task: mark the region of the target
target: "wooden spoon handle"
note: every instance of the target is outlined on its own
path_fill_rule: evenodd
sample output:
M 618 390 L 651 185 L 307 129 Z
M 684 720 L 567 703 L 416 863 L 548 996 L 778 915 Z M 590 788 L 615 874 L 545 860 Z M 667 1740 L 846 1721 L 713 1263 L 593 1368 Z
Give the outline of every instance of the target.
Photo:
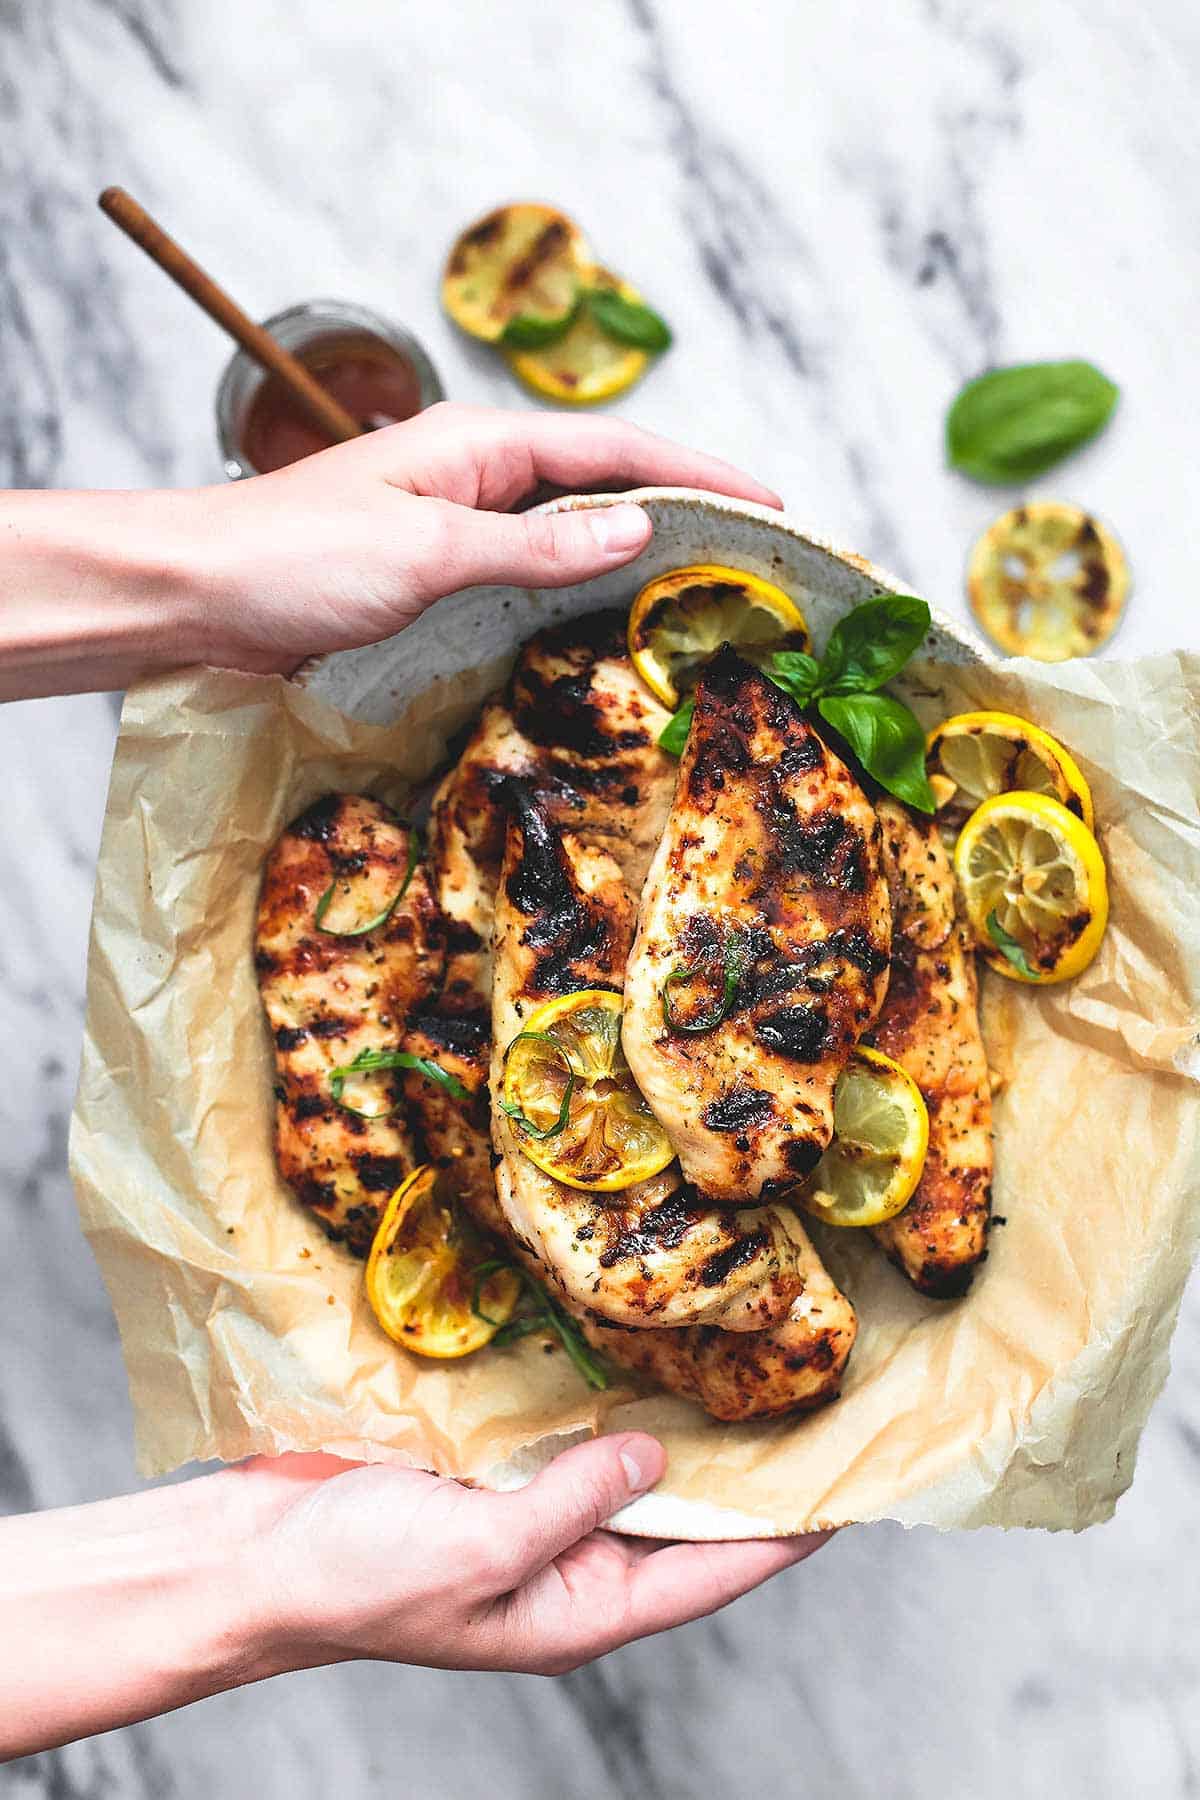
M 263 368 L 279 378 L 313 422 L 336 443 L 361 435 L 363 428 L 285 347 L 247 314 L 122 187 L 109 187 L 98 196 L 101 209 L 174 281 Z

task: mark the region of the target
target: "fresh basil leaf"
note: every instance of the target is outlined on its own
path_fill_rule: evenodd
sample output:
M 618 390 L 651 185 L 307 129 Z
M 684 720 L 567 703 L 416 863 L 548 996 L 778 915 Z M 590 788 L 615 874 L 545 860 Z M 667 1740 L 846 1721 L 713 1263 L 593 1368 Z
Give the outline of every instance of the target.
M 1005 958 L 1022 974 L 1033 979 L 1037 979 L 1037 972 L 1030 964 L 1024 948 L 1000 923 L 996 911 L 994 910 L 987 915 L 986 926 L 989 936 Z
M 669 754 L 678 757 L 682 755 L 689 733 L 695 706 L 694 699 L 688 699 L 675 713 L 661 733 L 658 740 L 659 747 Z
M 517 314 L 509 319 L 498 341 L 501 348 L 515 350 L 536 350 L 556 342 L 564 336 L 578 316 L 579 302 L 561 317 L 550 317 L 534 314 Z
M 925 735 L 915 715 L 902 702 L 876 692 L 825 696 L 818 701 L 819 714 L 844 738 L 869 774 L 892 794 L 921 811 L 932 814 L 937 806 L 927 778 L 925 764 Z
M 889 595 L 863 602 L 838 621 L 831 632 L 821 662 L 816 691 L 821 694 L 844 694 L 873 692 L 895 677 L 922 643 L 930 624 L 930 609 L 925 601 L 914 596 Z
M 619 293 L 604 289 L 591 289 L 586 296 L 586 303 L 596 323 L 605 334 L 619 342 L 653 353 L 665 351 L 673 341 L 670 329 L 660 315 L 643 303 L 627 299 Z
M 821 667 L 815 658 L 801 651 L 780 651 L 771 653 L 763 665 L 763 670 L 773 682 L 803 706 L 808 703 L 817 687 Z
M 965 384 L 947 414 L 945 433 L 947 462 L 979 481 L 994 483 L 1017 483 L 1049 469 L 1100 432 L 1112 414 L 1120 390 L 1093 365 L 1082 360 L 1027 364 L 995 369 Z
M 334 1068 L 330 1073 L 330 1090 L 333 1100 L 345 1110 L 365 1119 L 390 1117 L 398 1108 L 394 1107 L 370 1114 L 352 1106 L 343 1099 L 345 1081 L 351 1075 L 390 1069 L 414 1071 L 442 1087 L 455 1098 L 465 1100 L 470 1098 L 469 1092 L 459 1079 L 431 1059 L 419 1057 L 407 1052 L 363 1050 L 348 1064 Z

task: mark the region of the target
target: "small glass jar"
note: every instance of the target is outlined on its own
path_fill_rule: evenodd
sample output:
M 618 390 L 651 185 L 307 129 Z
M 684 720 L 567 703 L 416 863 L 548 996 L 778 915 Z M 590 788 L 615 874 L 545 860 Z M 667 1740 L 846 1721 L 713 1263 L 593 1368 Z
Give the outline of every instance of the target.
M 406 329 L 364 307 L 331 299 L 298 303 L 264 321 L 265 328 L 366 424 L 408 417 L 445 397 L 441 382 L 425 350 Z M 269 446 L 271 426 L 276 427 L 275 448 L 295 451 L 272 460 L 264 454 L 261 459 L 278 468 L 327 446 L 327 442 L 296 407 L 279 383 L 243 350 L 238 350 L 227 365 L 217 390 L 216 413 L 218 437 L 226 475 L 233 481 L 262 472 L 251 456 L 254 444 Z M 378 398 L 387 405 L 370 406 L 373 366 Z

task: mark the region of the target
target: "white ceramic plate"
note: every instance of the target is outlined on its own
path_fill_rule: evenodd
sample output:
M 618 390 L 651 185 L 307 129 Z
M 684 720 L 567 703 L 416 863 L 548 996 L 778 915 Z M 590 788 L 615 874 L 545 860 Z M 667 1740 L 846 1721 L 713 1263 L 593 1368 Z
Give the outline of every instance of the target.
M 549 503 L 549 511 L 604 506 L 629 498 L 645 506 L 654 523 L 654 537 L 636 562 L 591 582 L 553 591 L 480 586 L 445 598 L 398 636 L 378 645 L 312 660 L 298 676 L 316 694 L 350 716 L 369 723 L 388 724 L 417 696 L 436 686 L 440 693 L 439 713 L 449 733 L 468 723 L 485 695 L 506 679 L 518 648 L 534 632 L 560 620 L 628 602 L 645 582 L 663 571 L 697 562 L 714 562 L 752 571 L 780 585 L 799 602 L 819 649 L 836 619 L 856 604 L 879 593 L 907 591 L 903 583 L 854 554 L 839 551 L 805 533 L 776 511 L 737 500 L 686 489 L 647 488 L 624 495 L 573 496 Z M 651 1494 L 633 1503 L 611 1522 L 617 1529 L 644 1536 L 712 1540 L 774 1535 L 775 1528 L 751 1516 L 698 1502 Z M 948 616 L 934 611 L 927 652 L 944 662 L 961 664 L 993 660 L 980 641 Z M 565 1443 L 551 1438 L 482 1476 L 486 1485 L 505 1489 L 524 1485 Z M 505 616 L 505 650 L 480 662 L 480 644 L 496 645 L 496 619 Z

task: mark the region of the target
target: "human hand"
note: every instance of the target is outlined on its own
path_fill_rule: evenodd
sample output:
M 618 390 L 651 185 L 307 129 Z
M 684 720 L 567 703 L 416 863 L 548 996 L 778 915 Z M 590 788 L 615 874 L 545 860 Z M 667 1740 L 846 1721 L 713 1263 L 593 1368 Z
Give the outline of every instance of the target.
M 632 560 L 652 536 L 649 517 L 632 504 L 559 516 L 510 510 L 548 485 L 563 490 L 650 485 L 688 485 L 778 507 L 779 497 L 726 463 L 671 443 L 614 418 L 495 410 L 443 403 L 409 420 L 247 482 L 190 495 L 192 526 L 204 554 L 196 558 L 196 619 L 203 661 L 260 672 L 291 673 L 307 655 L 375 642 L 400 630 L 437 598 L 466 586 L 492 582 L 551 588 L 585 580 Z
M 666 1457 L 658 1441 L 640 1433 L 599 1437 L 562 1452 L 528 1487 L 513 1494 L 489 1494 L 434 1475 L 388 1465 L 349 1465 L 329 1456 L 298 1456 L 250 1462 L 237 1473 L 256 1488 L 255 1510 L 270 1521 L 254 1535 L 250 1573 L 268 1673 L 364 1657 L 432 1666 L 552 1674 L 568 1671 L 628 1642 L 709 1614 L 821 1547 L 826 1535 L 712 1544 L 669 1544 L 626 1538 L 601 1529 L 606 1519 L 661 1477 Z

